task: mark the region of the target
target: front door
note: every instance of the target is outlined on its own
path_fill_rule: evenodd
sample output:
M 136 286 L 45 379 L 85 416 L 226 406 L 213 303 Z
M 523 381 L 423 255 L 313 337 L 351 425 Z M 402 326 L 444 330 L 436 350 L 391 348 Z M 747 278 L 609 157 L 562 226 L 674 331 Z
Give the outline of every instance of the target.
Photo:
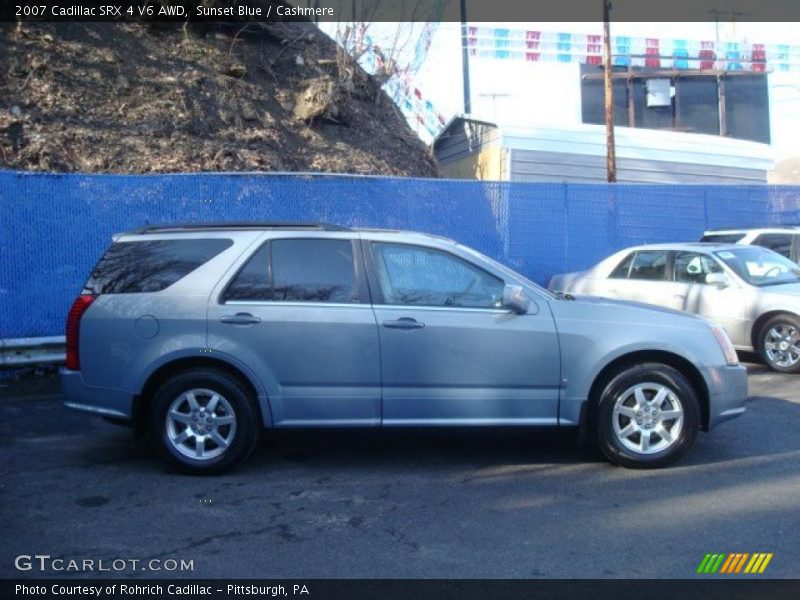
M 426 246 L 374 241 L 364 243 L 371 257 L 370 278 L 381 347 L 381 366 L 383 397 L 383 422 L 386 426 L 557 424 L 560 363 L 557 335 L 550 309 L 542 299 L 533 303 L 528 314 L 518 315 L 501 306 L 504 279 L 450 252 Z
M 702 252 L 674 252 L 673 271 L 673 279 L 684 287 L 682 293 L 685 297 L 680 309 L 706 318 L 724 328 L 736 346 L 747 346 L 751 345 L 750 334 L 750 324 L 745 318 L 748 295 L 731 280 L 730 285 L 722 286 L 706 284 L 706 276 L 712 273 L 724 273 L 724 269 L 713 256 Z

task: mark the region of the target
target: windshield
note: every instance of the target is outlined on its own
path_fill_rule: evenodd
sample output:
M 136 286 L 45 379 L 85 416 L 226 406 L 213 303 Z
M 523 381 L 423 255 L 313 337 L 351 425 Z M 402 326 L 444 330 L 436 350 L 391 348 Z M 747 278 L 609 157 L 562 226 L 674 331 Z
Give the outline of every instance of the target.
M 763 286 L 796 283 L 800 282 L 800 267 L 795 263 L 772 251 L 758 246 L 748 246 L 735 249 L 719 251 L 714 254 L 746 282 L 756 286 Z

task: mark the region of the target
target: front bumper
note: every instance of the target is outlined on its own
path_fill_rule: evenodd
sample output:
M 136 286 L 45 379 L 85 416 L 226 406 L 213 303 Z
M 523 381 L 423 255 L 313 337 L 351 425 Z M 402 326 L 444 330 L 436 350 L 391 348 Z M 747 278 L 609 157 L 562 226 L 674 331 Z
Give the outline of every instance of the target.
M 128 420 L 131 419 L 134 394 L 120 390 L 93 386 L 86 384 L 80 371 L 74 371 L 61 368 L 60 375 L 64 405 L 69 408 L 102 416 Z
M 745 403 L 748 395 L 747 384 L 747 369 L 739 364 L 738 366 L 707 367 L 707 378 L 709 385 L 709 410 L 708 429 L 710 430 L 720 423 L 739 416 L 746 411 Z

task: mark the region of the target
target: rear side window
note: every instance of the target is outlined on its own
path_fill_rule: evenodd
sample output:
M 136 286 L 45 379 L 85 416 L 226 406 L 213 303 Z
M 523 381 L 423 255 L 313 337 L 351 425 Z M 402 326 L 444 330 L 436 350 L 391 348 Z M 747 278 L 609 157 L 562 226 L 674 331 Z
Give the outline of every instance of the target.
M 157 292 L 165 289 L 207 262 L 232 245 L 232 239 L 173 239 L 172 240 L 117 242 L 111 246 L 96 266 L 85 286 L 84 293 L 91 294 L 124 294 L 150 292 Z
M 761 234 L 754 242 L 754 244 L 765 247 L 787 258 L 791 256 L 792 237 L 787 234 Z
M 731 244 L 738 243 L 746 235 L 743 233 L 735 233 L 731 234 L 712 234 L 704 235 L 699 242 L 712 243 Z
M 252 256 L 230 284 L 224 295 L 223 301 L 282 301 L 305 302 L 359 303 L 353 247 L 351 240 L 305 239 L 274 240 L 263 246 Z

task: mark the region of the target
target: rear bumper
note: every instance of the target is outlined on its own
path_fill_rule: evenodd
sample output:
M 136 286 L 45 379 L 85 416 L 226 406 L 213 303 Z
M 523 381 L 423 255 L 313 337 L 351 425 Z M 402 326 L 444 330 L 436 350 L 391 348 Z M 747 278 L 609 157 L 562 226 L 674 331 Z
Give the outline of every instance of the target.
M 64 404 L 68 408 L 101 416 L 128 420 L 131 419 L 134 395 L 121 390 L 92 386 L 85 383 L 80 371 L 73 371 L 62 368 L 60 374 Z
M 745 403 L 747 398 L 747 369 L 740 365 L 736 366 L 709 367 L 707 373 L 709 381 L 709 419 L 708 430 L 723 422 L 739 416 L 746 411 Z

